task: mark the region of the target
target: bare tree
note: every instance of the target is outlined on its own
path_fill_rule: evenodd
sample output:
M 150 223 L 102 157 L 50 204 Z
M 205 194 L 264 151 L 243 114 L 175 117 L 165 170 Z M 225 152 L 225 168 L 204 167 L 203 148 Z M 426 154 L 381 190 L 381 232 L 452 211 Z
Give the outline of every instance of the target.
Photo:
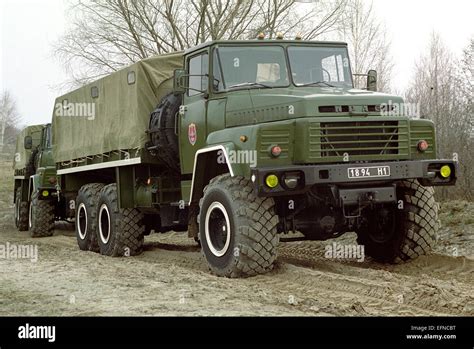
M 372 3 L 368 4 L 361 0 L 349 0 L 345 10 L 341 19 L 341 24 L 338 37 L 349 43 L 349 52 L 351 59 L 352 69 L 354 73 L 366 73 L 370 69 L 376 69 L 378 72 L 378 89 L 387 93 L 390 89 L 390 82 L 393 66 L 393 62 L 390 53 L 390 43 L 387 37 L 386 29 L 383 24 L 376 16 Z M 356 76 L 355 81 L 355 86 L 360 87 L 365 86 L 365 79 Z
M 295 0 L 105 0 L 74 0 L 70 8 L 71 18 L 71 28 L 58 43 L 55 48 L 56 55 L 65 66 L 77 86 L 101 76 L 117 70 L 126 65 L 153 55 L 182 50 L 210 40 L 225 39 L 244 39 L 255 38 L 262 31 L 271 39 L 278 31 L 289 37 L 301 32 L 303 39 L 312 39 L 336 29 L 346 4 L 347 0 L 322 0 L 309 4 L 302 4 Z
M 474 65 L 472 43 L 466 51 L 461 61 L 456 60 L 443 43 L 439 36 L 433 32 L 428 52 L 415 64 L 415 73 L 411 85 L 407 91 L 407 99 L 411 102 L 419 103 L 421 117 L 433 120 L 436 126 L 438 152 L 442 158 L 458 158 L 461 171 L 458 184 L 455 188 L 438 190 L 438 196 L 442 199 L 461 197 L 472 199 L 473 195 L 472 178 L 472 173 L 471 169 L 474 164 L 474 156 L 471 149 L 473 144 L 472 133 L 472 70 Z
M 3 91 L 0 95 L 0 150 L 4 151 L 3 150 L 4 146 L 8 144 L 13 144 L 15 140 L 16 135 L 18 132 L 18 127 L 21 119 L 17 110 L 16 103 L 11 95 L 8 91 Z

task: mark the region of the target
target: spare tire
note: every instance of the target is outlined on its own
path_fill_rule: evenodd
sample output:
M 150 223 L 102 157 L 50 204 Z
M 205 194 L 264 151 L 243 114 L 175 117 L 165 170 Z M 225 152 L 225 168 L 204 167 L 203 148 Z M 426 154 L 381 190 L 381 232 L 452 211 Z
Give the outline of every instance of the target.
M 179 94 L 170 93 L 161 100 L 157 107 L 152 113 L 150 119 L 149 130 L 151 145 L 148 149 L 166 165 L 175 172 L 180 172 L 179 151 L 179 143 L 176 128 L 176 117 L 182 102 L 182 96 Z

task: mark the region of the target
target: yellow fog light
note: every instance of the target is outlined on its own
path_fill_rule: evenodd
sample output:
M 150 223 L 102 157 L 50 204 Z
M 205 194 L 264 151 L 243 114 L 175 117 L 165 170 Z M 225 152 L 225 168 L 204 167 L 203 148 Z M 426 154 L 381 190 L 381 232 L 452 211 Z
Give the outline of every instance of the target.
M 45 189 L 42 193 L 43 198 L 44 197 L 48 197 L 49 196 L 49 192 L 46 190 Z
M 279 181 L 277 176 L 273 174 L 267 176 L 265 181 L 266 185 L 270 188 L 276 188 L 274 187 L 278 186 Z
M 449 178 L 451 174 L 451 170 L 450 166 L 446 165 L 445 165 L 441 167 L 440 171 L 440 175 L 444 178 Z

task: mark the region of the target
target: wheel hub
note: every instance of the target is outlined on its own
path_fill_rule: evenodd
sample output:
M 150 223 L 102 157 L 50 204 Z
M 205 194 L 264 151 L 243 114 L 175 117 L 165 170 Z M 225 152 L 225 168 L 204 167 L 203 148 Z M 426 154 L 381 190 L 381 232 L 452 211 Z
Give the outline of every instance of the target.
M 230 243 L 231 234 L 229 217 L 225 208 L 220 202 L 213 202 L 209 207 L 206 214 L 205 229 L 206 240 L 210 250 L 216 257 L 222 257 L 228 250 Z

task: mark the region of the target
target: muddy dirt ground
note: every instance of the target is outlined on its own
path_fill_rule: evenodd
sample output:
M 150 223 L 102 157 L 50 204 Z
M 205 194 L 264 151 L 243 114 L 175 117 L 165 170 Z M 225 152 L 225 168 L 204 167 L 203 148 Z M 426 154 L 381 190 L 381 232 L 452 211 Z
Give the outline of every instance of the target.
M 231 279 L 219 278 L 209 274 L 199 247 L 183 233 L 155 234 L 145 238 L 145 251 L 141 256 L 125 258 L 110 258 L 91 252 L 78 251 L 72 225 L 58 223 L 53 237 L 32 240 L 27 233 L 19 233 L 11 226 L 12 208 L 7 190 L 9 185 L 4 185 L 0 205 L 0 245 L 13 244 L 20 245 L 33 244 L 38 246 L 38 259 L 36 263 L 23 259 L 0 259 L 0 315 L 59 315 L 191 315 L 295 315 L 299 316 L 433 315 L 474 315 L 474 204 L 465 202 L 456 202 L 442 205 L 441 219 L 444 223 L 436 250 L 431 254 L 402 265 L 381 265 L 367 258 L 362 262 L 325 259 L 325 246 L 334 241 L 281 243 L 276 268 L 268 274 L 246 279 Z M 355 234 L 348 234 L 335 241 L 342 244 L 355 243 Z

